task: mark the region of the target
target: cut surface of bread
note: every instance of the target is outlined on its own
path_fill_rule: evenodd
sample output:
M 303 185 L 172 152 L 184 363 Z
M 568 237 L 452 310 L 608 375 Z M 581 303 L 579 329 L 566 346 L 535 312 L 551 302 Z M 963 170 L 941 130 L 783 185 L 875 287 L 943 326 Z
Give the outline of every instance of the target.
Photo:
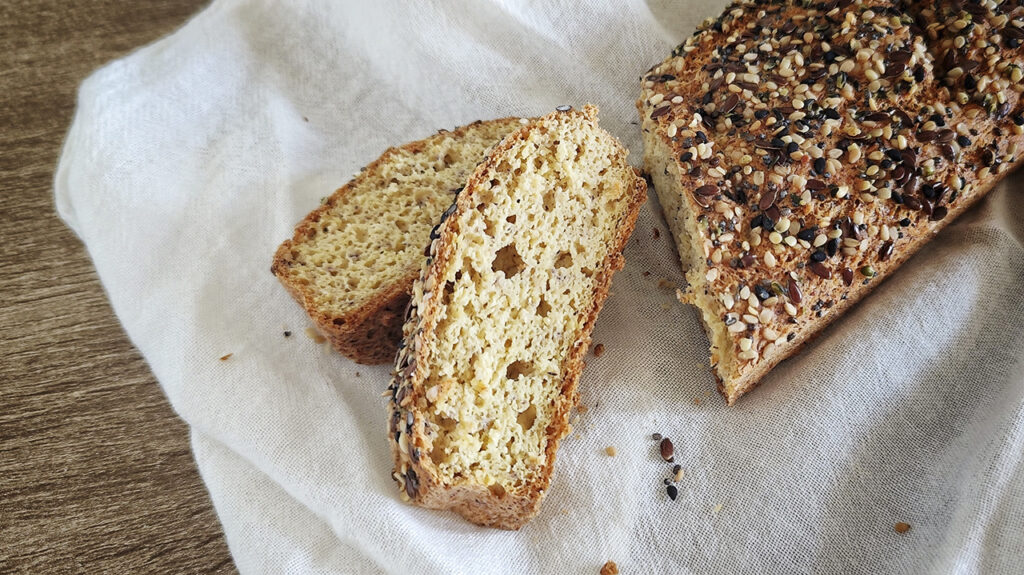
M 353 180 L 334 193 L 297 225 L 293 238 L 284 242 L 276 252 L 271 269 L 339 352 L 360 363 L 386 363 L 393 359 L 401 335 L 402 315 L 412 283 L 418 273 L 431 230 L 479 162 L 504 136 L 523 125 L 517 117 L 478 122 L 389 150 L 363 170 Z
M 425 507 L 452 510 L 477 524 L 517 530 L 536 513 L 552 472 L 558 441 L 569 432 L 568 420 L 594 321 L 607 295 L 613 273 L 623 266 L 622 250 L 634 226 L 639 207 L 646 198 L 646 183 L 626 161 L 627 151 L 597 124 L 597 109 L 589 106 L 580 111 L 565 109 L 535 121 L 506 138 L 477 169 L 435 234 L 420 279 L 416 281 L 390 393 L 389 435 L 395 459 L 395 477 L 403 497 Z
M 986 192 L 1016 164 L 1024 120 L 1020 110 L 1022 9 L 1011 3 L 978 3 L 949 0 L 910 3 L 870 0 L 801 3 L 759 0 L 732 3 L 717 19 L 709 20 L 668 59 L 642 76 L 642 94 L 638 102 L 645 145 L 645 163 L 677 244 L 690 287 L 679 298 L 700 308 L 710 343 L 711 361 L 721 391 L 730 404 L 757 384 L 765 373 L 833 321 Z

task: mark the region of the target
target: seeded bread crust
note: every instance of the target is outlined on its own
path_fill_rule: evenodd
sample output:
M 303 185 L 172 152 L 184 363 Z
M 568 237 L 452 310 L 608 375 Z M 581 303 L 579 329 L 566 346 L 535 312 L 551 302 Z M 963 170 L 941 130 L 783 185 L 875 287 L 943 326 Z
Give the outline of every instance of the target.
M 608 293 L 613 274 L 625 265 L 621 253 L 632 232 L 640 207 L 646 199 L 646 182 L 633 168 L 628 168 L 633 176 L 625 193 L 630 198 L 628 210 L 622 214 L 614 240 L 596 276 L 593 302 L 563 364 L 561 390 L 552 422 L 544 431 L 547 438 L 544 463 L 536 480 L 517 493 L 496 492 L 479 483 L 444 484 L 439 478 L 431 458 L 423 451 L 426 444 L 423 413 L 419 410 L 427 404 L 422 382 L 424 368 L 415 359 L 424 353 L 429 353 L 435 342 L 424 336 L 424 327 L 436 324 L 439 307 L 424 300 L 434 287 L 439 271 L 444 269 L 461 237 L 453 231 L 451 223 L 476 206 L 478 189 L 488 178 L 487 174 L 498 168 L 509 152 L 544 122 L 546 117 L 505 138 L 477 169 L 443 220 L 429 251 L 430 255 L 419 279 L 415 282 L 403 341 L 396 359 L 396 373 L 387 393 L 390 397 L 388 434 L 395 463 L 394 476 L 403 499 L 427 508 L 452 510 L 475 524 L 516 531 L 535 516 L 550 481 L 559 441 L 570 432 L 569 413 L 579 400 L 576 388 L 584 363 L 583 359 L 590 343 L 591 330 Z M 588 121 L 596 122 L 597 109 L 587 105 L 582 111 L 569 110 L 556 113 L 577 115 Z M 626 152 L 620 148 L 620 160 L 624 165 Z
M 400 280 L 383 284 L 368 298 L 344 313 L 336 314 L 322 306 L 317 300 L 323 295 L 315 286 L 301 280 L 293 267 L 296 262 L 295 247 L 309 241 L 319 233 L 318 225 L 324 215 L 335 209 L 337 203 L 370 175 L 402 156 L 422 153 L 434 142 L 443 138 L 460 139 L 470 130 L 479 126 L 494 125 L 511 131 L 521 125 L 520 119 L 510 117 L 486 122 L 477 121 L 450 131 L 442 130 L 433 136 L 395 148 L 390 148 L 365 168 L 352 180 L 336 191 L 297 225 L 293 237 L 282 244 L 275 253 L 271 269 L 294 299 L 304 308 L 319 330 L 337 351 L 360 364 L 380 364 L 392 361 L 401 337 L 404 310 L 409 302 L 409 291 L 419 272 L 419 262 L 409 264 Z M 425 236 L 419 243 L 427 243 Z
M 668 59 L 645 74 L 638 107 L 643 123 L 645 162 L 679 248 L 690 286 L 679 298 L 700 308 L 711 345 L 711 360 L 720 390 L 730 404 L 755 386 L 773 366 L 793 354 L 862 297 L 1017 166 L 1024 121 L 1020 108 L 1022 9 L 1009 3 L 994 7 L 970 2 L 911 3 L 848 0 L 800 5 L 784 2 L 736 2 L 717 19 L 708 21 Z

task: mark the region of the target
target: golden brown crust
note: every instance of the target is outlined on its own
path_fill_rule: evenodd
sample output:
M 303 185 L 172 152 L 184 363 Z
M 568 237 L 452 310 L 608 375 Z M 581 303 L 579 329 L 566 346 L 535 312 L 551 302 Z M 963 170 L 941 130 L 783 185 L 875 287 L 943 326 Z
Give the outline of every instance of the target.
M 425 445 L 423 417 L 415 407 L 425 393 L 417 381 L 432 351 L 432 342 L 423 336 L 437 321 L 437 307 L 426 307 L 420 316 L 417 310 L 418 303 L 431 288 L 453 253 L 458 231 L 454 223 L 462 212 L 474 209 L 476 190 L 484 184 L 487 174 L 498 167 L 506 154 L 525 139 L 535 126 L 531 124 L 505 138 L 478 167 L 453 205 L 454 210 L 441 226 L 421 278 L 414 286 L 410 317 L 405 326 L 403 345 L 396 362 L 396 375 L 389 390 L 391 396 L 388 434 L 395 463 L 394 477 L 405 497 L 426 508 L 453 510 L 475 524 L 512 530 L 519 529 L 535 515 L 550 481 L 559 442 L 569 431 L 568 416 L 577 401 L 576 387 L 583 367 L 583 359 L 589 345 L 591 330 L 608 293 L 613 274 L 625 264 L 621 253 L 633 230 L 640 207 L 646 198 L 646 183 L 635 170 L 628 211 L 622 215 L 613 244 L 598 273 L 592 306 L 563 365 L 564 378 L 552 422 L 545 431 L 548 439 L 544 466 L 538 477 L 521 494 L 495 493 L 482 484 L 447 485 L 439 480 L 429 457 L 419 457 Z M 589 106 L 582 111 L 569 111 L 560 113 L 579 114 L 596 122 L 596 109 Z M 407 363 L 411 357 L 420 358 L 420 362 Z M 623 163 L 626 151 L 621 150 Z
M 1021 9 L 1006 3 L 995 9 L 956 2 L 913 3 L 909 13 L 901 3 L 882 0 L 844 1 L 803 5 L 781 2 L 735 2 L 643 78 L 643 93 L 637 104 L 643 120 L 645 159 L 686 266 L 692 290 L 682 298 L 702 308 L 719 387 L 730 404 L 753 387 L 773 366 L 796 352 L 982 196 L 1018 162 L 1016 152 L 1021 138 L 1019 46 Z
M 292 238 L 282 243 L 275 254 L 271 269 L 294 299 L 304 308 L 319 330 L 330 342 L 334 348 L 347 357 L 361 364 L 384 364 L 393 360 L 401 334 L 403 319 L 402 314 L 409 300 L 409 289 L 419 273 L 419 263 L 410 263 L 400 281 L 383 284 L 372 296 L 344 314 L 334 314 L 317 304 L 318 293 L 315 288 L 299 280 L 291 271 L 294 254 L 293 248 L 316 235 L 318 222 L 344 196 L 349 193 L 366 177 L 403 154 L 420 153 L 435 138 L 447 136 L 459 138 L 470 129 L 485 123 L 479 120 L 451 131 L 442 130 L 431 137 L 388 149 L 378 158 L 361 170 L 355 178 L 337 190 L 297 225 Z M 486 122 L 490 124 L 519 124 L 519 118 L 508 117 Z

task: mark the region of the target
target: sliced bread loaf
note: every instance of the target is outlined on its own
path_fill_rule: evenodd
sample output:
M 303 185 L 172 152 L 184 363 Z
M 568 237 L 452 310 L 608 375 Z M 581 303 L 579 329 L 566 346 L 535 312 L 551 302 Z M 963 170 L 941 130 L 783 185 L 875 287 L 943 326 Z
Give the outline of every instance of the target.
M 402 312 L 407 305 L 409 291 L 422 263 L 423 249 L 430 242 L 429 234 L 477 164 L 485 158 L 488 151 L 506 135 L 522 125 L 517 117 L 476 123 L 449 131 L 443 130 L 429 138 L 390 149 L 363 170 L 353 180 L 334 193 L 297 225 L 293 238 L 284 242 L 277 251 L 271 269 L 338 351 L 357 362 L 373 364 L 392 361 L 401 336 Z
M 885 0 L 843 0 L 815 3 L 748 0 L 734 3 L 643 76 L 639 103 L 645 146 L 645 161 L 687 271 L 689 289 L 680 298 L 700 308 L 711 345 L 711 361 L 722 393 L 730 404 L 753 387 L 768 370 L 793 353 L 868 292 L 946 225 L 981 197 L 1017 163 L 1024 122 L 1019 103 L 1022 73 L 1020 8 L 1010 3 L 912 2 L 909 11 L 904 3 Z
M 476 170 L 434 236 L 420 279 L 416 282 L 390 393 L 389 435 L 395 460 L 394 475 L 403 497 L 425 507 L 453 510 L 475 523 L 509 529 L 518 529 L 535 514 L 550 481 L 558 441 L 569 432 L 568 420 L 594 321 L 607 295 L 613 273 L 623 266 L 622 250 L 634 226 L 639 207 L 646 197 L 646 184 L 626 162 L 627 151 L 597 124 L 597 109 L 587 105 L 581 112 L 566 108 L 531 123 L 505 139 Z

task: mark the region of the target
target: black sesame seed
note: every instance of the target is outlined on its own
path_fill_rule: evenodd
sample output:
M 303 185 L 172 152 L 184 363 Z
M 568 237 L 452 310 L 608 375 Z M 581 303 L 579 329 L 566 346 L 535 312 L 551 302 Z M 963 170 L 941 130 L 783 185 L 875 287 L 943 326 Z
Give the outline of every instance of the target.
M 443 212 L 440 221 L 443 222 L 454 213 L 457 207 L 457 204 L 453 203 Z
M 964 77 L 963 82 L 964 88 L 971 91 L 975 90 L 977 86 L 977 82 L 973 75 L 969 74 Z
M 807 228 L 800 230 L 797 234 L 798 239 L 810 242 L 813 241 L 816 234 L 816 230 L 812 228 Z
M 696 138 L 699 143 L 707 143 L 708 139 L 706 135 L 703 131 L 698 131 L 696 134 Z
M 284 337 L 290 337 L 292 332 L 290 331 L 284 331 L 283 333 Z
M 686 152 L 680 156 L 680 161 L 683 162 L 688 162 L 692 160 L 693 158 L 693 153 L 691 152 Z
M 826 260 L 826 253 L 820 250 L 817 250 L 811 254 L 811 258 L 812 262 L 822 262 Z
M 940 206 L 935 208 L 934 208 L 930 217 L 930 221 L 939 221 L 945 218 L 948 214 L 948 209 L 944 206 Z
M 771 297 L 771 292 L 765 286 L 761 285 L 757 285 L 754 289 L 755 294 L 758 299 L 762 301 Z
M 763 119 L 769 115 L 769 111 L 766 109 L 761 109 L 754 112 L 754 117 L 759 120 Z
M 819 157 L 814 160 L 813 167 L 815 172 L 819 175 L 824 175 L 826 167 L 826 161 L 823 157 Z
M 673 501 L 675 501 L 678 495 L 678 491 L 677 486 L 669 484 L 666 489 L 668 497 Z
M 1020 126 L 1024 126 L 1024 115 L 1023 115 L 1019 113 L 1018 114 L 1014 114 L 1011 118 L 1015 125 Z
M 675 464 L 672 469 L 673 474 L 678 474 L 681 469 L 681 465 L 679 464 Z
M 899 221 L 899 225 L 902 227 L 906 227 L 910 226 L 912 222 L 909 218 L 904 218 Z
M 786 150 L 787 154 L 791 154 L 799 150 L 799 145 L 795 142 L 789 142 L 786 147 Z
M 672 484 L 670 483 L 672 483 L 671 479 L 667 478 L 663 479 L 663 484 L 667 486 Z
M 963 148 L 970 146 L 972 142 L 969 138 L 963 135 L 959 135 L 956 139 L 958 145 Z

